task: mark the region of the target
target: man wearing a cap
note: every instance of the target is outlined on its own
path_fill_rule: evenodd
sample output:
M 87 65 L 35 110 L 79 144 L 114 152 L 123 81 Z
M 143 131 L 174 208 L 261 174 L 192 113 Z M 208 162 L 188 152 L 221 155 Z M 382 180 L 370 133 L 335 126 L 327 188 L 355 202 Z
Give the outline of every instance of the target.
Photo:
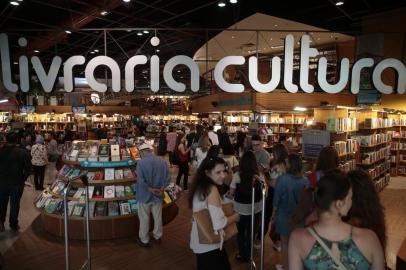
M 138 162 L 136 171 L 137 177 L 137 186 L 138 214 L 140 226 L 139 227 L 139 237 L 136 242 L 143 247 L 150 247 L 149 226 L 149 219 L 151 212 L 154 220 L 154 228 L 152 234 L 154 240 L 158 243 L 161 241 L 162 233 L 162 205 L 164 188 L 170 184 L 170 172 L 166 162 L 161 158 L 154 154 L 152 146 L 144 142 L 139 148 L 141 156 L 141 160 Z

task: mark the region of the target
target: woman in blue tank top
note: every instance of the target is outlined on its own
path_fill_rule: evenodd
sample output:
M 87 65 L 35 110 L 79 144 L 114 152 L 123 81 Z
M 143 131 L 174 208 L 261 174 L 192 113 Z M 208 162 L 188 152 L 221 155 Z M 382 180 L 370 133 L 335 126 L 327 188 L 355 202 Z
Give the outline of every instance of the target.
M 371 230 L 354 227 L 342 221 L 342 217 L 346 216 L 352 205 L 352 191 L 350 183 L 347 177 L 342 173 L 337 171 L 322 177 L 318 183 L 318 187 L 314 195 L 315 203 L 319 212 L 319 220 L 309 228 L 305 229 L 298 229 L 293 232 L 289 241 L 289 269 L 293 269 L 297 270 L 304 269 L 315 270 L 344 269 L 349 270 L 384 269 L 384 259 L 383 250 L 376 234 Z

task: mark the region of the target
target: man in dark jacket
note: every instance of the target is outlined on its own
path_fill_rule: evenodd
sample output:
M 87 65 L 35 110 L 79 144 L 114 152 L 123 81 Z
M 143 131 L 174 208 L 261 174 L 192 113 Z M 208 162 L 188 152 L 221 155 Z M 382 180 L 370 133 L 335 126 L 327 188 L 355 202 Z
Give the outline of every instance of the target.
M 27 151 L 16 146 L 16 134 L 11 133 L 7 135 L 7 144 L 0 149 L 0 232 L 5 230 L 4 224 L 6 217 L 7 208 L 9 199 L 10 199 L 10 209 L 9 224 L 11 229 L 16 232 L 19 230 L 18 219 L 20 200 L 23 194 L 25 181 L 30 174 L 31 164 L 29 155 Z

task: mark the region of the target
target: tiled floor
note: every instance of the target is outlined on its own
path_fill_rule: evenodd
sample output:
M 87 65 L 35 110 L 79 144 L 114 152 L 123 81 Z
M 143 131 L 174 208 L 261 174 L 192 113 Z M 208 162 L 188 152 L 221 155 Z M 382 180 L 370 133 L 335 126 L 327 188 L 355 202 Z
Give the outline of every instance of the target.
M 45 249 L 42 251 L 36 251 L 40 257 L 46 256 L 47 249 L 52 250 L 54 259 L 62 268 L 63 258 L 63 244 L 61 240 L 56 240 L 46 236 L 38 237 L 38 231 L 36 227 L 40 226 L 37 218 L 38 214 L 32 203 L 35 197 L 38 193 L 30 187 L 26 187 L 21 204 L 20 220 L 21 232 L 18 234 L 13 234 L 8 228 L 8 224 L 6 223 L 6 232 L 0 234 L 0 250 L 8 260 L 9 266 L 5 269 L 48 269 L 43 267 L 43 261 L 47 258 L 40 258 L 26 257 L 37 263 L 36 266 L 26 262 L 26 268 L 22 268 L 18 260 L 37 247 Z M 406 177 L 398 177 L 396 178 L 391 178 L 391 182 L 381 193 L 382 202 L 386 209 L 385 211 L 387 224 L 388 234 L 387 259 L 390 267 L 394 269 L 397 254 L 402 242 L 406 237 Z M 179 202 L 180 214 L 173 222 L 165 227 L 165 232 L 172 235 L 168 239 L 173 244 L 179 255 L 172 254 L 178 262 L 171 262 L 171 258 L 165 258 L 166 265 L 176 265 L 182 261 L 182 266 L 178 269 L 189 269 L 194 266 L 194 259 L 188 247 L 189 231 L 189 221 L 190 211 L 187 207 L 185 202 Z M 235 252 L 235 245 L 230 245 L 229 251 L 233 269 L 245 269 L 244 265 L 239 264 L 234 260 L 233 255 Z M 119 241 L 116 243 L 111 243 L 111 249 L 116 251 L 123 246 L 137 248 L 133 242 L 127 243 L 122 243 Z M 279 260 L 279 256 L 271 251 L 271 255 L 266 262 L 268 266 L 272 265 Z M 95 254 L 99 264 L 106 263 L 106 259 Z M 103 249 L 103 243 L 97 242 L 95 252 L 99 249 Z M 164 245 L 157 252 L 165 255 L 164 247 L 169 248 L 169 246 Z M 172 179 L 175 180 L 176 176 L 176 169 L 172 167 Z M 107 266 L 103 269 L 116 269 Z M 158 264 L 155 269 L 162 269 Z M 268 250 L 270 250 L 269 243 L 267 243 Z M 135 256 L 132 252 L 129 256 Z M 154 254 L 155 258 L 159 254 Z M 49 269 L 55 269 L 54 266 Z

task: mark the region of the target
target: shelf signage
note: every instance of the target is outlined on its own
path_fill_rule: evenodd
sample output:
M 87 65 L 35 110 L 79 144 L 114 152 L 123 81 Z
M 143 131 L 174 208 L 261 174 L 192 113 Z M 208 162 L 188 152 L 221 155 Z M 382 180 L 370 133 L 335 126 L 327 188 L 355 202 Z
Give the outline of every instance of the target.
M 360 81 L 361 73 L 364 68 L 373 68 L 372 81 L 376 89 L 383 94 L 393 94 L 395 87 L 398 94 L 404 94 L 406 83 L 406 66 L 400 61 L 393 58 L 383 59 L 377 63 L 372 57 L 359 59 L 350 67 L 350 59 L 342 58 L 340 64 L 340 77 L 336 84 L 330 84 L 327 79 L 327 70 L 328 62 L 326 57 L 320 57 L 318 61 L 317 78 L 318 84 L 323 91 L 332 94 L 341 92 L 348 83 L 353 94 L 358 94 L 360 89 Z M 76 55 L 69 57 L 63 64 L 61 56 L 54 56 L 50 67 L 46 71 L 39 56 L 33 56 L 29 59 L 24 55 L 20 55 L 18 64 L 20 81 L 19 85 L 13 81 L 8 38 L 7 33 L 0 33 L 0 47 L 3 84 L 8 91 L 16 92 L 20 89 L 24 92 L 29 92 L 30 86 L 29 64 L 30 62 L 45 92 L 51 92 L 54 88 L 57 76 L 61 68 L 63 68 L 64 84 L 64 90 L 70 93 L 74 88 L 72 69 L 76 66 L 85 65 L 86 59 L 83 55 Z M 254 56 L 248 57 L 248 76 L 249 82 L 253 89 L 262 93 L 269 93 L 276 89 L 282 79 L 285 90 L 291 93 L 296 93 L 300 89 L 307 93 L 314 93 L 314 86 L 308 82 L 310 58 L 319 56 L 318 49 L 310 47 L 310 35 L 302 35 L 300 42 L 300 80 L 298 85 L 293 82 L 294 36 L 289 34 L 285 38 L 283 66 L 281 57 L 275 55 L 271 60 L 271 79 L 266 83 L 260 82 L 258 78 L 258 59 Z M 134 69 L 136 65 L 147 65 L 148 59 L 146 55 L 135 55 L 128 59 L 124 67 L 125 86 L 121 86 L 121 73 L 119 65 L 113 58 L 106 56 L 96 56 L 86 63 L 85 70 L 85 77 L 91 89 L 98 92 L 107 92 L 107 84 L 97 80 L 94 76 L 95 69 L 100 66 L 105 66 L 110 69 L 112 76 L 112 91 L 119 92 L 123 88 L 128 92 L 133 92 L 135 88 Z M 190 88 L 194 93 L 200 90 L 200 74 L 198 65 L 191 57 L 184 55 L 178 55 L 171 58 L 165 63 L 163 71 L 163 79 L 169 88 L 177 92 L 183 92 L 187 89 L 184 83 L 175 81 L 172 74 L 175 67 L 179 65 L 184 65 L 190 70 L 191 76 Z M 242 56 L 226 56 L 218 61 L 214 70 L 214 80 L 219 87 L 226 92 L 235 93 L 242 93 L 246 89 L 243 84 L 227 82 L 224 76 L 224 70 L 229 66 L 238 66 L 246 64 L 246 58 Z M 160 90 L 160 59 L 158 55 L 152 55 L 149 61 L 151 91 L 156 92 Z M 397 81 L 395 86 L 385 84 L 382 80 L 381 75 L 385 69 L 394 69 L 397 74 Z M 19 38 L 18 45 L 23 48 L 27 46 L 28 41 L 24 38 Z
M 86 161 L 80 162 L 80 166 L 83 167 L 91 168 L 98 167 L 110 168 L 113 167 L 119 167 L 132 166 L 136 164 L 136 161 L 134 160 L 122 160 L 124 161 L 120 161 L 102 162 L 92 162 Z

